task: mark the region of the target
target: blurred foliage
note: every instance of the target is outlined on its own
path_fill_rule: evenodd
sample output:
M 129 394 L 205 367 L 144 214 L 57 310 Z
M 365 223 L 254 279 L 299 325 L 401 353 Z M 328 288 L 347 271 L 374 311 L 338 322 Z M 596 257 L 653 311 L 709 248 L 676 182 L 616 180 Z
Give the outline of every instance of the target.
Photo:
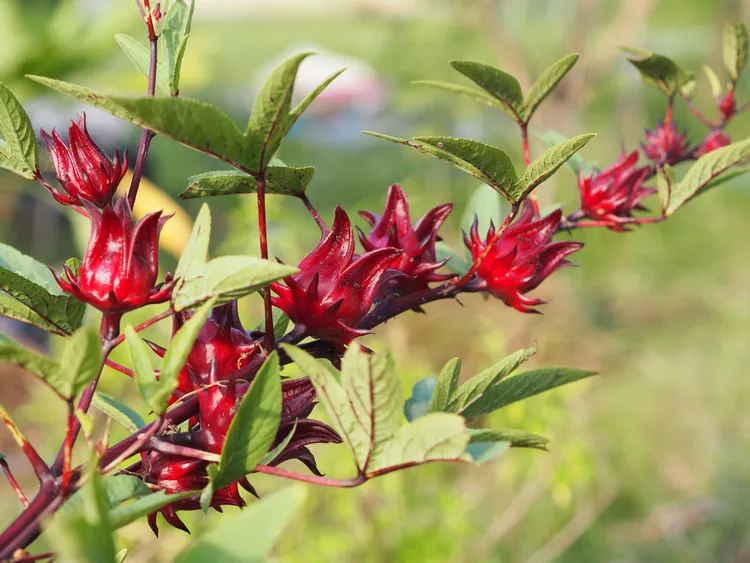
M 445 361 L 459 354 L 469 374 L 536 339 L 540 350 L 531 367 L 558 364 L 599 370 L 602 378 L 512 406 L 490 423 L 551 435 L 550 452 L 512 451 L 493 464 L 472 468 L 432 465 L 382 477 L 356 490 L 309 489 L 307 503 L 277 547 L 278 559 L 285 562 L 342 561 L 372 562 L 451 561 L 565 562 L 744 562 L 750 555 L 748 446 L 750 385 L 743 368 L 750 364 L 747 336 L 750 325 L 750 246 L 745 244 L 750 197 L 747 180 L 739 179 L 696 201 L 664 224 L 643 227 L 632 233 L 575 232 L 586 244 L 579 268 L 564 270 L 544 285 L 538 295 L 549 301 L 542 316 L 525 316 L 477 295 L 429 306 L 428 315 L 409 314 L 385 326 L 367 345 L 394 350 L 406 394 L 417 379 L 436 374 Z M 299 123 L 282 156 L 289 165 L 313 164 L 319 169 L 308 193 L 328 221 L 339 202 L 351 209 L 381 209 L 387 184 L 398 181 L 409 193 L 415 216 L 446 199 L 457 204 L 444 231 L 448 243 L 458 244 L 461 215 L 476 183 L 445 165 L 379 141 L 355 137 L 356 130 L 369 128 L 397 135 L 454 134 L 497 144 L 521 161 L 518 136 L 507 117 L 449 95 L 411 84 L 416 79 L 454 80 L 450 59 L 475 59 L 509 70 L 527 89 L 533 76 L 565 52 L 582 52 L 582 59 L 555 96 L 540 110 L 536 130 L 555 129 L 568 136 L 590 130 L 600 134 L 583 152 L 586 159 L 607 167 L 624 145 L 629 151 L 664 112 L 664 98 L 644 87 L 617 48 L 624 43 L 656 50 L 699 72 L 703 62 L 720 69 L 722 22 L 734 19 L 750 20 L 750 8 L 738 0 L 424 0 L 412 17 L 391 16 L 361 1 L 343 13 L 223 20 L 202 17 L 200 2 L 183 73 L 185 94 L 227 106 L 242 121 L 251 102 L 254 71 L 292 45 L 310 44 L 358 58 L 372 65 L 392 89 L 388 108 L 367 120 L 311 117 Z M 127 17 L 99 14 L 94 25 L 83 26 L 65 2 L 0 0 L 0 78 L 28 100 L 42 92 L 20 77 L 28 72 L 61 78 L 80 73 L 82 83 L 135 92 L 145 83 L 111 38 L 114 32 L 131 32 L 138 22 L 131 5 Z M 38 186 L 2 174 L 0 184 L 0 238 L 53 265 L 77 253 L 68 222 L 37 202 L 47 197 Z M 48 457 L 61 438 L 62 409 L 39 383 L 7 369 L 0 370 L 0 399 Z M 298 203 L 274 198 L 269 205 L 272 253 L 291 263 L 307 253 L 318 230 Z M 215 168 L 208 158 L 157 137 L 147 176 L 172 195 L 184 190 L 187 176 Z M 255 205 L 252 196 L 212 200 L 219 252 L 231 253 L 255 244 Z M 189 539 L 169 529 L 156 541 L 143 521 L 122 530 L 119 547 L 134 547 L 127 561 L 169 561 Z M 543 205 L 560 201 L 569 209 L 577 199 L 574 176 L 565 168 L 539 191 Z M 321 468 L 332 476 L 349 476 L 353 470 L 347 455 L 331 446 L 317 448 Z M 136 397 L 132 382 L 112 371 L 105 376 L 105 391 L 119 397 Z M 675 117 L 697 142 L 706 131 L 680 103 Z M 20 509 L 8 486 L 0 484 L 4 524 Z M 8 455 L 23 485 L 32 487 L 35 480 L 21 458 Z M 189 514 L 186 523 L 197 532 L 222 515 Z M 314 139 L 329 126 L 348 135 L 334 146 Z M 257 324 L 260 303 L 248 299 L 242 315 L 248 328 Z M 729 131 L 735 141 L 750 135 L 750 120 L 742 115 Z M 711 109 L 710 89 L 700 72 L 696 103 Z M 252 481 L 263 495 L 280 485 L 264 475 Z M 165 341 L 167 324 L 150 330 L 151 339 Z M 737 92 L 741 102 L 750 97 L 746 79 Z M 123 125 L 124 137 L 134 142 L 136 129 Z M 0 435 L 0 451 L 8 450 L 6 435 Z M 532 153 L 539 154 L 544 146 L 532 143 Z M 112 441 L 124 435 L 113 427 Z M 198 204 L 184 205 L 193 214 Z

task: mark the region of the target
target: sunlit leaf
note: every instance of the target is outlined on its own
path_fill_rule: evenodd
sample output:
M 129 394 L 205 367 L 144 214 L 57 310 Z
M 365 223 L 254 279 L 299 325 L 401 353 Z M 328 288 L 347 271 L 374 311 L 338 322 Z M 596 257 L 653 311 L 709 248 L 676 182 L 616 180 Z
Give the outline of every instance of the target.
M 730 74 L 731 78 L 736 81 L 746 64 L 748 55 L 748 33 L 744 24 L 740 22 L 726 24 L 724 31 L 723 56 L 725 66 Z
M 252 176 L 232 171 L 213 171 L 190 177 L 188 188 L 179 195 L 184 199 L 225 195 L 253 193 L 257 191 L 256 180 Z M 266 170 L 266 193 L 271 194 L 299 196 L 304 193 L 315 172 L 315 167 L 296 168 L 285 166 L 269 166 Z
M 521 115 L 524 121 L 528 122 L 544 99 L 556 88 L 559 83 L 572 68 L 580 57 L 580 55 L 575 53 L 566 55 L 548 67 L 536 81 L 532 86 L 526 96 L 521 111 Z
M 15 96 L 4 84 L 0 83 L 0 129 L 4 142 L 0 147 L 0 166 L 16 173 L 28 179 L 34 179 L 38 166 L 38 148 L 36 136 L 30 120 L 23 107 Z

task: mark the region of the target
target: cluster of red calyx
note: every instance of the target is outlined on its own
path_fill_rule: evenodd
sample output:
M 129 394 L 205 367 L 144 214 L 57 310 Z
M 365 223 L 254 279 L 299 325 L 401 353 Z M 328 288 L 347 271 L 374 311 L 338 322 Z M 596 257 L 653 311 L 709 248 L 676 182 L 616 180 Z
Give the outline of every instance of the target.
M 646 130 L 646 142 L 641 143 L 645 155 L 657 165 L 660 166 L 667 164 L 672 165 L 683 161 L 689 158 L 692 152 L 686 140 L 687 136 L 685 132 L 679 133 L 674 123 L 667 124 L 660 122 L 654 130 Z
M 71 207 L 88 216 L 91 222 L 91 236 L 77 276 L 68 267 L 64 268 L 67 279 L 52 271 L 62 289 L 107 314 L 118 315 L 145 305 L 167 301 L 170 296 L 171 288 L 169 284 L 156 284 L 159 267 L 158 242 L 160 232 L 169 217 L 161 217 L 161 212 L 153 212 L 135 223 L 130 205 L 125 198 L 115 198 L 115 191 L 127 168 L 125 157 L 121 161 L 118 154 L 111 161 L 99 148 L 87 132 L 85 117 L 71 124 L 69 132 L 69 147 L 65 145 L 54 130 L 51 136 L 42 130 L 42 137 L 49 150 L 61 189 L 53 187 L 39 177 L 42 183 L 60 203 Z
M 537 312 L 533 307 L 546 303 L 541 300 L 528 297 L 524 294 L 536 289 L 553 271 L 572 263 L 564 258 L 583 247 L 583 243 L 573 242 L 552 241 L 563 214 L 559 208 L 542 219 L 537 216 L 531 204 L 527 201 L 517 220 L 504 231 L 492 246 L 487 246 L 495 238 L 496 230 L 492 224 L 485 238 L 480 238 L 477 219 L 473 224 L 469 235 L 464 234 L 464 240 L 477 267 L 476 278 L 468 284 L 471 289 L 488 292 L 521 312 Z
M 581 215 L 602 222 L 609 228 L 616 231 L 624 231 L 629 230 L 623 225 L 633 218 L 633 210 L 646 210 L 640 203 L 644 198 L 655 193 L 656 189 L 643 187 L 643 183 L 650 174 L 650 166 L 638 167 L 639 154 L 636 150 L 627 156 L 624 152 L 614 164 L 605 170 L 595 171 L 587 176 L 580 172 L 578 182 L 581 201 Z
M 407 196 L 398 184 L 389 187 L 384 211 L 381 217 L 371 211 L 360 211 L 360 215 L 371 225 L 371 232 L 366 235 L 360 228 L 359 233 L 360 242 L 366 251 L 387 248 L 397 248 L 403 252 L 391 263 L 390 268 L 400 273 L 388 279 L 380 290 L 383 295 L 392 294 L 404 295 L 426 289 L 431 282 L 445 281 L 455 276 L 448 274 L 439 274 L 435 272 L 444 265 L 446 260 L 438 261 L 436 257 L 435 243 L 439 240 L 438 231 L 454 206 L 448 203 L 435 207 L 429 211 L 413 225 L 411 223 Z
M 252 384 L 252 377 L 243 380 L 248 363 L 260 350 L 259 343 L 240 325 L 235 303 L 215 308 L 202 330 L 191 352 L 173 400 L 192 391 L 197 395 L 199 408 L 196 417 L 189 422 L 189 431 L 163 436 L 163 440 L 217 454 L 221 453 L 229 428 L 242 398 Z M 281 422 L 272 448 L 277 448 L 293 430 L 293 435 L 282 451 L 270 462 L 273 466 L 292 459 L 300 460 L 315 474 L 320 475 L 313 456 L 307 446 L 318 443 L 340 443 L 341 439 L 333 429 L 319 421 L 308 418 L 315 404 L 316 391 L 308 378 L 282 381 L 282 405 Z M 208 485 L 207 462 L 184 456 L 151 451 L 142 455 L 141 474 L 146 483 L 171 493 L 199 490 Z M 213 493 L 210 506 L 220 511 L 222 506 L 245 506 L 239 491 L 239 485 L 255 495 L 247 477 Z M 176 512 L 182 510 L 198 510 L 201 504 L 196 496 L 172 504 L 160 510 L 167 522 L 174 527 L 188 531 Z M 148 516 L 151 527 L 157 533 L 156 512 Z M 175 331 L 186 320 L 184 315 L 175 316 Z M 161 349 L 152 345 L 161 354 Z
M 345 211 L 338 206 L 331 231 L 323 231 L 321 242 L 298 266 L 299 273 L 284 279 L 285 284 L 273 283 L 270 288 L 277 294 L 273 299 L 273 305 L 284 311 L 297 327 L 304 327 L 309 335 L 340 345 L 346 345 L 353 339 L 368 332 L 355 327 L 369 310 L 378 293 L 387 270 L 402 253 L 398 248 L 379 248 L 354 257 L 355 243 L 351 222 Z

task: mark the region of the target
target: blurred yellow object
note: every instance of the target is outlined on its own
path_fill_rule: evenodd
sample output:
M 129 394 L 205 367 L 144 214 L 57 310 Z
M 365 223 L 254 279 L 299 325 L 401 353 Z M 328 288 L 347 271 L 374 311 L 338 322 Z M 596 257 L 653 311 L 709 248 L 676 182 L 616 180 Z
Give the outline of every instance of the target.
M 152 211 L 163 209 L 165 214 L 174 213 L 173 217 L 166 223 L 160 237 L 160 248 L 179 258 L 184 250 L 187 240 L 192 230 L 193 222 L 189 215 L 176 200 L 143 176 L 140 183 L 138 194 L 133 211 L 135 218 L 139 219 Z M 120 184 L 119 195 L 126 195 L 132 179 L 132 171 L 128 170 Z

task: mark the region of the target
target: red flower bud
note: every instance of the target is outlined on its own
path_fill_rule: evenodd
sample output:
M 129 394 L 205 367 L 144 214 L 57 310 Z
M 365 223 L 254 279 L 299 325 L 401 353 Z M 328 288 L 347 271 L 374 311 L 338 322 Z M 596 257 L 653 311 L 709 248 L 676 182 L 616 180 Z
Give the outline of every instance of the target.
M 471 289 L 485 291 L 504 301 L 508 305 L 522 312 L 538 312 L 531 307 L 545 303 L 539 299 L 532 299 L 523 294 L 535 289 L 553 272 L 561 267 L 572 264 L 564 258 L 583 247 L 583 243 L 573 242 L 551 242 L 562 215 L 562 210 L 558 209 L 544 218 L 537 219 L 533 208 L 527 201 L 522 212 L 514 224 L 508 227 L 481 262 L 476 272 L 476 278 L 469 284 Z M 495 226 L 491 224 L 486 238 L 482 240 L 478 233 L 478 222 L 476 219 L 470 231 L 470 237 L 464 234 L 465 243 L 470 251 L 475 262 L 479 260 L 487 247 L 488 243 L 496 234 Z
M 127 170 L 127 150 L 123 155 L 121 160 L 117 150 L 112 161 L 102 152 L 89 135 L 86 125 L 86 115 L 71 123 L 69 130 L 69 147 L 65 145 L 53 128 L 51 136 L 42 129 L 41 138 L 50 153 L 57 178 L 63 191 L 43 183 L 57 201 L 64 205 L 82 207 L 85 200 L 100 208 L 110 204 L 117 188 Z
M 385 248 L 394 248 L 402 250 L 402 254 L 391 263 L 390 268 L 404 274 L 390 279 L 383 284 L 383 294 L 398 293 L 402 295 L 426 289 L 429 283 L 447 280 L 455 276 L 451 274 L 437 274 L 436 270 L 444 265 L 446 261 L 437 261 L 435 245 L 440 227 L 450 213 L 453 206 L 449 203 L 430 209 L 413 227 L 410 220 L 408 198 L 399 185 L 395 184 L 389 187 L 384 211 L 382 217 L 368 211 L 360 211 L 360 215 L 369 223 L 372 228 L 368 236 L 359 228 L 359 237 L 365 252 Z
M 735 92 L 733 88 L 718 98 L 718 105 L 719 109 L 722 114 L 724 123 L 729 120 L 736 114 L 736 103 Z
M 686 159 L 689 155 L 690 151 L 685 132 L 678 134 L 676 126 L 673 124 L 668 128 L 664 126 L 664 123 L 660 122 L 654 131 L 646 130 L 646 142 L 641 143 L 644 152 L 648 158 L 658 165 L 669 164 L 674 164 Z
M 345 211 L 338 206 L 332 229 L 323 233 L 321 242 L 299 265 L 300 273 L 283 279 L 286 285 L 276 282 L 270 287 L 278 296 L 273 298 L 273 305 L 284 311 L 296 325 L 306 327 L 311 335 L 339 344 L 347 344 L 353 339 L 368 332 L 354 328 L 371 308 L 387 269 L 403 252 L 393 248 L 380 248 L 354 258 L 354 241 L 351 223 Z
M 694 153 L 694 157 L 698 158 L 719 148 L 729 145 L 731 142 L 731 138 L 720 130 L 715 130 L 708 134 L 701 144 Z
M 621 224 L 631 217 L 633 210 L 644 210 L 640 202 L 646 197 L 657 191 L 651 188 L 645 188 L 641 185 L 650 171 L 649 167 L 637 167 L 639 156 L 638 151 L 634 151 L 629 155 L 622 154 L 614 164 L 605 170 L 594 172 L 587 177 L 580 173 L 578 182 L 581 199 L 581 210 L 585 215 L 595 220 L 607 222 L 610 229 L 617 231 L 628 230 Z
M 158 238 L 163 225 L 171 216 L 161 217 L 161 212 L 150 213 L 135 224 L 129 204 L 125 198 L 117 198 L 113 205 L 106 205 L 101 211 L 86 200 L 82 200 L 91 220 L 91 236 L 77 278 L 70 269 L 64 267 L 67 281 L 53 271 L 54 276 L 62 289 L 105 313 L 122 313 L 145 305 L 167 301 L 170 296 L 171 284 L 155 287 L 158 270 Z

